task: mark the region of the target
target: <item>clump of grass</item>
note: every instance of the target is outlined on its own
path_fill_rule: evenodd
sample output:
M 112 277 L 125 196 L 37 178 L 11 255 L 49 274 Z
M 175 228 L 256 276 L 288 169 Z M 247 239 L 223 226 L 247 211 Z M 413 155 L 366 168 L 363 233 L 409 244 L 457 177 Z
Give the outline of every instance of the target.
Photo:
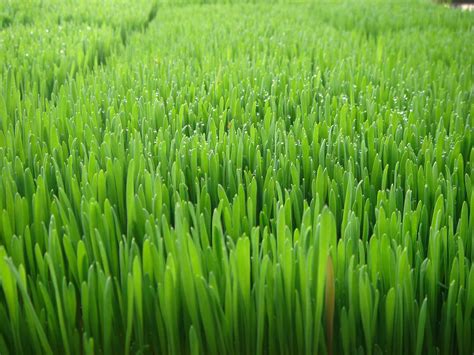
M 63 2 L 45 0 L 31 23 L 13 22 L 0 32 L 0 182 L 0 354 L 71 354 L 159 353 L 168 354 L 383 354 L 468 354 L 473 352 L 474 282 L 474 192 L 472 186 L 474 167 L 474 136 L 472 15 L 417 1 L 409 5 L 347 1 L 341 13 L 341 3 L 259 4 L 226 3 L 182 6 L 140 2 L 106 1 L 101 8 L 95 0 L 88 0 L 72 7 Z M 21 11 L 29 12 L 36 3 L 24 3 Z

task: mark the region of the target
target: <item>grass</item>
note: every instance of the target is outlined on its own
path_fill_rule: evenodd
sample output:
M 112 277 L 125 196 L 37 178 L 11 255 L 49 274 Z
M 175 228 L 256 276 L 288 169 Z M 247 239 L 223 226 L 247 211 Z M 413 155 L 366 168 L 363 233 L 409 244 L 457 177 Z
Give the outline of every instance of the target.
M 471 354 L 474 350 L 474 195 L 473 186 L 474 158 L 474 15 L 423 1 L 278 2 L 150 3 L 143 1 L 8 1 L 0 5 L 0 354 L 104 354 L 127 353 L 200 354 Z

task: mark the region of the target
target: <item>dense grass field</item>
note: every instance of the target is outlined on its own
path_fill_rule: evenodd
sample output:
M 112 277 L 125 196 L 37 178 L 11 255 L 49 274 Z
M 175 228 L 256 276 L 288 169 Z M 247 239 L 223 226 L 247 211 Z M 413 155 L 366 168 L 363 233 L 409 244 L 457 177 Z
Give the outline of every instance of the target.
M 474 14 L 444 7 L 425 0 L 266 2 L 215 1 L 207 4 L 195 1 L 95 0 L 5 0 L 0 3 L 0 354 L 472 354 L 474 343 Z

